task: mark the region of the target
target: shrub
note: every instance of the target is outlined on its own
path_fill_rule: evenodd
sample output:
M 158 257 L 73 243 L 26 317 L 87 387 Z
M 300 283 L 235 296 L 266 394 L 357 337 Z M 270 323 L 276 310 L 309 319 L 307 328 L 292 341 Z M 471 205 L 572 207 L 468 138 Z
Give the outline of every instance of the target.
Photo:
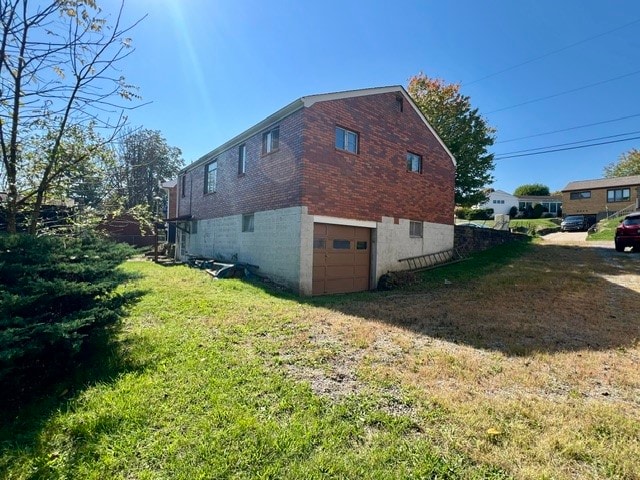
M 470 209 L 462 207 L 457 207 L 454 212 L 456 217 L 460 219 L 467 219 L 468 217 L 468 213 Z
M 509 217 L 513 219 L 514 218 L 518 215 L 518 207 L 514 206 L 512 206 L 509 211 Z
M 79 351 L 85 340 L 95 331 L 115 322 L 118 317 L 117 298 L 112 291 L 127 278 L 116 267 L 134 252 L 131 247 L 97 238 L 84 238 L 36 237 L 25 235 L 0 236 L 0 387 L 25 390 L 29 383 L 37 382 L 64 368 L 70 359 Z

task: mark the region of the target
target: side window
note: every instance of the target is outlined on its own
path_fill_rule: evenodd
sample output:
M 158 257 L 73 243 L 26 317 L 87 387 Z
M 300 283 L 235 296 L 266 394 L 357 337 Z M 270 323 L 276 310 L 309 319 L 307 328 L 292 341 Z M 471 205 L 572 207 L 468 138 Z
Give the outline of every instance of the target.
M 204 179 L 204 194 L 216 192 L 217 182 L 217 160 L 212 161 L 205 166 Z
M 185 198 L 186 194 L 186 174 L 184 174 L 181 178 L 181 189 L 180 187 L 181 193 L 181 197 L 184 198 Z
M 254 230 L 254 214 L 246 214 L 242 216 L 242 232 L 253 232 Z
M 243 144 L 239 146 L 238 153 L 238 174 L 242 174 L 246 173 L 246 144 Z
M 415 221 L 411 221 L 410 224 L 410 237 L 418 238 L 422 238 L 423 236 L 423 223 L 421 222 Z
M 422 156 L 409 152 L 406 155 L 406 167 L 408 172 L 412 172 L 421 173 L 422 171 Z
M 262 145 L 262 154 L 268 154 L 277 151 L 279 148 L 279 126 L 271 129 L 263 134 Z
M 335 147 L 338 149 L 347 151 L 353 153 L 358 153 L 359 143 L 359 137 L 357 133 L 340 127 L 336 127 L 335 132 Z

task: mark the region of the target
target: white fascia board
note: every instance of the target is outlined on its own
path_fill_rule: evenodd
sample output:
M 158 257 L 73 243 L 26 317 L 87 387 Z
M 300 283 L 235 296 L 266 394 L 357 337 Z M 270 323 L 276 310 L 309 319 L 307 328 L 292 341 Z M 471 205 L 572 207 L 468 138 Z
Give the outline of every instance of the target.
M 369 228 L 377 228 L 377 222 L 373 221 L 368 221 L 349 219 L 344 218 L 327 216 L 317 215 L 312 215 L 313 223 L 321 223 L 339 225 L 358 227 Z

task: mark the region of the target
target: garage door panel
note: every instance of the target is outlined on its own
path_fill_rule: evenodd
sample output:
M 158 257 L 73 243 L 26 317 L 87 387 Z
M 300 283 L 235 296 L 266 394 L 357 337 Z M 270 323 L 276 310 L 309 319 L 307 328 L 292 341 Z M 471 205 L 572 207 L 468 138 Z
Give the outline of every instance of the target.
M 342 293 L 369 290 L 371 232 L 369 228 L 324 224 L 314 224 L 313 282 L 312 291 L 314 295 L 330 293 Z
M 351 278 L 355 276 L 355 267 L 352 265 L 337 265 L 335 266 L 330 266 L 326 267 L 326 274 L 327 278 L 343 279 L 344 278 Z

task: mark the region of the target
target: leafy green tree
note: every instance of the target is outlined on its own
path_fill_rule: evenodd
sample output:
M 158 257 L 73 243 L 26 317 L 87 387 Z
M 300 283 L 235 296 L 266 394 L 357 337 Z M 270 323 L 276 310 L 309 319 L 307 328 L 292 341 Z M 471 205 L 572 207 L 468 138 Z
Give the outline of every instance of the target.
M 126 83 L 117 67 L 119 62 L 131 53 L 131 39 L 126 36 L 136 23 L 126 27 L 121 26 L 123 3 L 109 24 L 95 0 L 49 0 L 41 3 L 24 0 L 0 1 L 0 112 L 0 147 L 2 188 L 7 190 L 7 230 L 15 233 L 17 214 L 29 211 L 29 232 L 34 235 L 43 202 L 52 189 L 72 176 L 75 169 L 88 162 L 113 138 L 124 123 L 123 109 L 127 108 L 123 101 L 139 98 L 134 87 Z M 78 135 L 83 136 L 83 142 L 76 142 Z
M 631 149 L 630 151 L 622 154 L 617 161 L 608 165 L 604 169 L 604 174 L 606 178 L 621 177 L 627 176 L 640 175 L 640 150 L 636 149 Z
M 472 206 L 486 201 L 487 197 L 483 189 L 493 181 L 492 172 L 494 168 L 494 155 L 487 150 L 494 142 L 495 131 L 478 112 L 478 108 L 473 108 L 469 97 L 461 94 L 459 84 L 446 84 L 442 79 L 432 79 L 421 73 L 409 79 L 408 91 L 412 98 L 454 156 L 457 161 L 455 195 L 456 204 L 464 206 Z
M 115 167 L 111 172 L 108 180 L 113 192 L 116 192 L 124 208 L 128 209 L 145 204 L 150 211 L 154 212 L 157 206 L 156 199 L 161 197 L 165 194 L 159 183 L 175 177 L 182 166 L 183 162 L 180 149 L 169 145 L 159 131 L 143 129 L 125 131 L 119 145 Z
M 533 184 L 525 184 L 520 186 L 515 189 L 514 194 L 516 196 L 548 196 L 550 193 L 549 187 L 542 184 L 537 183 Z

